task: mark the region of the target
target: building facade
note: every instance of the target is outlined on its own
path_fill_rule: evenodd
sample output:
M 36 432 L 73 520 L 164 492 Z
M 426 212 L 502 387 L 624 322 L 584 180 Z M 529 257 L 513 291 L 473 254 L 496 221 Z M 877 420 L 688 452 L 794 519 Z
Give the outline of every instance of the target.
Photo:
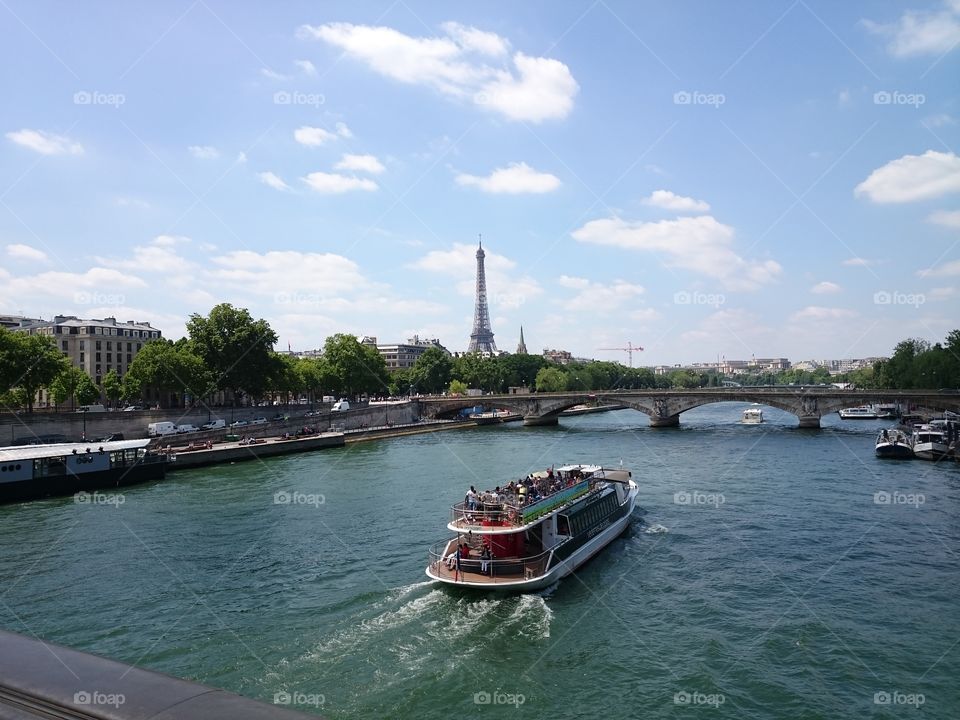
M 380 344 L 376 342 L 376 338 L 369 338 L 373 341 L 367 344 L 374 344 L 383 357 L 388 371 L 395 372 L 413 367 L 419 357 L 429 348 L 436 347 L 449 355 L 449 351 L 436 339 L 425 340 L 415 335 L 405 343 L 387 344 Z
M 57 346 L 72 363 L 86 372 L 98 387 L 102 386 L 103 377 L 113 369 L 121 380 L 133 360 L 146 342 L 161 338 L 163 333 L 146 322 L 119 322 L 113 317 L 99 319 L 81 319 L 74 316 L 57 316 L 51 321 L 37 320 L 18 326 L 15 330 L 35 335 L 45 335 L 53 338 Z M 37 400 L 41 407 L 53 404 L 47 392 L 42 390 Z

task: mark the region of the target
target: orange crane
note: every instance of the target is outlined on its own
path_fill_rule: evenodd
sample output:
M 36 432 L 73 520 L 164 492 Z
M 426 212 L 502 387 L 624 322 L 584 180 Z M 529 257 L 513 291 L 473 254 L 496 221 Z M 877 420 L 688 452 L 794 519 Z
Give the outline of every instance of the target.
M 624 351 L 628 353 L 629 362 L 629 366 L 632 367 L 632 356 L 634 351 L 640 352 L 645 351 L 643 347 L 634 345 L 628 340 L 627 347 L 609 348 L 598 348 L 598 350 L 617 351 Z

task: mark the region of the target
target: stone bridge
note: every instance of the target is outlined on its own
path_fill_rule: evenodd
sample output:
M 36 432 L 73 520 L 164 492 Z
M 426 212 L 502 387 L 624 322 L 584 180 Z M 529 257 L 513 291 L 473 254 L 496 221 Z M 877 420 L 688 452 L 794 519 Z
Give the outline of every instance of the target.
M 523 416 L 525 425 L 556 425 L 561 412 L 577 405 L 610 405 L 638 410 L 649 416 L 651 427 L 677 426 L 682 412 L 707 404 L 721 402 L 749 402 L 774 407 L 796 415 L 801 428 L 820 428 L 820 417 L 841 409 L 879 403 L 899 404 L 904 407 L 922 407 L 927 409 L 960 411 L 960 394 L 921 390 L 841 390 L 817 387 L 785 387 L 781 386 L 682 390 L 646 390 L 546 393 L 452 397 L 422 397 L 417 400 L 421 417 L 437 418 L 451 415 L 463 409 L 478 405 L 511 410 Z

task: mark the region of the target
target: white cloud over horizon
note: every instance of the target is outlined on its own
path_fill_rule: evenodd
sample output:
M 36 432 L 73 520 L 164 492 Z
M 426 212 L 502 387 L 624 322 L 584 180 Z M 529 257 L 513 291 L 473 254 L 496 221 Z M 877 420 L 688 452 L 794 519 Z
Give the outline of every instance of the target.
M 344 154 L 341 159 L 334 165 L 334 169 L 362 172 L 373 174 L 381 174 L 386 170 L 385 166 L 373 155 L 367 154 L 362 155 L 356 154 Z
M 334 173 L 318 172 L 310 173 L 301 179 L 311 190 L 323 194 L 341 194 L 346 192 L 355 191 L 373 192 L 379 189 L 377 183 L 367 178 L 362 178 Z
M 929 10 L 918 10 L 908 9 L 893 23 L 880 23 L 866 19 L 861 22 L 869 31 L 879 36 L 888 38 L 887 51 L 896 58 L 906 58 L 923 55 L 942 55 L 956 48 L 960 42 L 960 3 L 955 0 L 945 0 L 938 8 Z
M 27 148 L 43 155 L 83 155 L 84 149 L 82 145 L 65 136 L 39 130 L 25 129 L 17 131 L 6 132 L 6 137 L 19 146 Z
M 564 119 L 570 112 L 579 87 L 566 65 L 558 60 L 516 52 L 496 68 L 488 62 L 507 55 L 509 41 L 495 34 L 457 23 L 445 23 L 441 26 L 446 35 L 429 37 L 414 37 L 389 27 L 362 25 L 339 22 L 316 26 L 304 25 L 297 30 L 298 37 L 320 40 L 340 49 L 348 56 L 363 63 L 381 75 L 406 84 L 428 86 L 446 96 L 468 101 L 497 112 L 509 119 L 537 123 L 551 119 Z
M 776 280 L 782 272 L 781 266 L 773 260 L 758 261 L 746 260 L 738 255 L 732 248 L 734 229 L 719 222 L 713 216 L 703 215 L 656 222 L 628 221 L 615 217 L 590 221 L 572 233 L 573 237 L 580 242 L 638 251 L 656 252 L 666 257 L 665 266 L 683 269 L 718 280 L 727 290 L 753 290 Z
M 650 206 L 661 208 L 678 212 L 694 212 L 703 213 L 709 211 L 710 206 L 707 202 L 689 197 L 681 196 L 677 195 L 671 191 L 661 189 L 652 192 L 651 194 L 642 200 L 643 204 Z
M 495 194 L 541 194 L 550 192 L 560 187 L 561 183 L 560 179 L 551 174 L 537 171 L 524 162 L 518 162 L 493 170 L 489 176 L 477 176 L 464 173 L 459 174 L 454 178 L 457 185 L 468 187 L 476 187 L 484 192 Z
M 29 245 L 15 243 L 6 245 L 6 251 L 7 255 L 15 259 L 36 262 L 48 262 L 49 259 L 46 253 Z
M 953 153 L 929 150 L 922 155 L 905 155 L 875 170 L 855 188 L 855 196 L 865 195 L 874 203 L 901 203 L 938 198 L 949 193 L 960 192 L 960 157 Z

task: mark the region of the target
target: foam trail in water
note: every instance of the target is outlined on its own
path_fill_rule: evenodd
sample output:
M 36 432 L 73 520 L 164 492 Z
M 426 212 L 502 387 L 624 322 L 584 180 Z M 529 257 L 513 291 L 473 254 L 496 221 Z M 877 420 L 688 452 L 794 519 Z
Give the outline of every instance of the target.
M 660 534 L 668 532 L 668 528 L 660 524 L 655 524 L 647 528 L 643 531 L 647 534 Z

